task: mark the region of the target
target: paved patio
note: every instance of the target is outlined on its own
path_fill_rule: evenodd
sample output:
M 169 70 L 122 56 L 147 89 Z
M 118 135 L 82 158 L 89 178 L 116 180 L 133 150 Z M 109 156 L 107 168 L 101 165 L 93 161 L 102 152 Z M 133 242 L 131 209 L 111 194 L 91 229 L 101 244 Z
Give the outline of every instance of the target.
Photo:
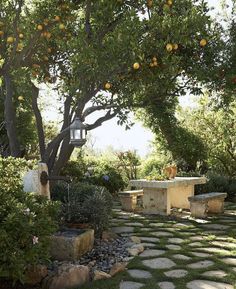
M 114 209 L 114 217 L 112 222 L 113 230 L 122 235 L 139 237 L 145 249 L 139 256 L 134 257 L 129 264 L 127 272 L 120 274 L 120 280 L 117 278 L 117 285 L 106 288 L 133 289 L 158 289 L 172 289 L 176 288 L 182 289 L 186 288 L 193 289 L 233 289 L 236 282 L 236 204 L 227 203 L 225 213 L 220 216 L 212 216 L 207 219 L 195 219 L 191 218 L 188 212 L 180 212 L 176 210 L 173 216 L 168 217 L 152 216 L 123 212 L 118 205 Z

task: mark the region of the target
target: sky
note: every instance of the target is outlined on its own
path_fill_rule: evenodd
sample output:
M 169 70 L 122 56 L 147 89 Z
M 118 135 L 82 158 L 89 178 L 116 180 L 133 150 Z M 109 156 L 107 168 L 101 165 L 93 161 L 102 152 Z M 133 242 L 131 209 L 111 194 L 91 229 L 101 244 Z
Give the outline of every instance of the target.
M 125 130 L 125 128 L 117 125 L 117 118 L 112 119 L 112 120 L 105 122 L 99 127 L 90 132 L 90 136 L 89 137 L 92 141 L 94 149 L 96 149 L 100 151 L 104 151 L 110 147 L 112 147 L 116 150 L 135 150 L 141 157 L 145 157 L 151 150 L 151 143 L 154 139 L 153 133 L 148 129 L 143 127 L 142 123 L 136 120 L 134 125 L 129 130 Z M 48 108 L 45 112 L 44 117 L 48 120 L 60 121 L 60 117 L 55 112 L 55 110 L 49 108 L 55 107 L 55 103 L 51 97 L 53 103 L 47 103 Z M 187 95 L 180 98 L 179 100 L 181 107 L 194 106 L 194 97 Z M 208 0 L 209 5 L 216 9 L 210 13 L 215 16 L 216 11 L 219 11 L 221 6 L 221 1 L 217 0 Z M 86 120 L 88 123 L 93 122 L 93 118 L 89 120 Z M 130 114 L 131 119 L 134 120 L 132 114 Z M 42 94 L 44 94 L 46 90 L 42 90 Z M 225 2 L 230 3 L 230 0 L 228 0 Z

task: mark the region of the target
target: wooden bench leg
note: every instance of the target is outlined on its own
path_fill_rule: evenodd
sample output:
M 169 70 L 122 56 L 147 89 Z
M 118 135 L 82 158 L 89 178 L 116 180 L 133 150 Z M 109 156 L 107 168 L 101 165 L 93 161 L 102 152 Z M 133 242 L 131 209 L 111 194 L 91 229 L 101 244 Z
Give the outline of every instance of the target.
M 120 197 L 122 208 L 125 211 L 134 211 L 136 207 L 137 203 L 137 197 L 135 196 L 123 196 L 121 197 Z
M 220 198 L 216 199 L 210 200 L 208 202 L 208 206 L 209 208 L 208 209 L 209 213 L 223 213 L 224 211 L 224 198 Z
M 190 205 L 191 215 L 194 217 L 198 217 L 203 218 L 207 217 L 208 207 L 207 202 L 195 202 L 191 201 Z

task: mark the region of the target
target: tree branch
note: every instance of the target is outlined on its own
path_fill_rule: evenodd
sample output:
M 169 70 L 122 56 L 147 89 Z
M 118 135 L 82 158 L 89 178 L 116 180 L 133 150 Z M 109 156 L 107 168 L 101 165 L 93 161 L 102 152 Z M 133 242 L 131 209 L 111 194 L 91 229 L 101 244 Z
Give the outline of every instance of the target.
M 45 152 L 46 147 L 45 146 L 45 136 L 43 127 L 43 123 L 41 113 L 38 107 L 37 98 L 38 100 L 39 92 L 39 88 L 37 87 L 31 82 L 32 86 L 32 107 L 35 117 L 36 121 L 37 131 L 39 143 L 40 153 L 42 159 Z
M 104 122 L 111 119 L 117 115 L 118 111 L 116 111 L 112 113 L 110 112 L 112 111 L 108 111 L 105 115 L 106 116 L 101 117 L 94 122 L 93 124 L 86 124 L 86 129 L 89 130 L 87 131 L 92 130 L 98 127 L 99 126 L 101 126 L 103 122 Z
M 84 119 L 89 115 L 96 111 L 108 109 L 114 108 L 116 106 L 114 105 L 101 105 L 97 106 L 93 106 L 89 107 L 86 109 L 85 110 L 82 115 L 82 119 Z
M 91 0 L 87 0 L 87 2 L 85 14 L 85 30 L 87 34 L 88 39 L 90 38 L 92 34 L 90 21 L 91 9 Z

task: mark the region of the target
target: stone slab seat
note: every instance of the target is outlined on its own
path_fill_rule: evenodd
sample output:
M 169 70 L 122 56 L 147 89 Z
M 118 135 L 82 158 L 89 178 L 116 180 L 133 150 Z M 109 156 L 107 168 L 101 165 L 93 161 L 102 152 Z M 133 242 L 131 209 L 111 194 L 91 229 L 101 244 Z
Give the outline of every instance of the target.
M 227 193 L 217 192 L 212 192 L 210 193 L 202 194 L 194 196 L 189 197 L 188 199 L 190 203 L 190 205 L 191 215 L 195 217 L 206 217 L 208 212 L 211 213 L 223 213 L 224 211 L 224 201 L 227 196 Z
M 135 190 L 123 191 L 119 193 L 120 201 L 121 199 L 122 209 L 125 211 L 134 211 L 136 209 L 137 205 L 137 197 L 142 197 L 143 195 L 143 190 L 141 189 L 139 190 Z

